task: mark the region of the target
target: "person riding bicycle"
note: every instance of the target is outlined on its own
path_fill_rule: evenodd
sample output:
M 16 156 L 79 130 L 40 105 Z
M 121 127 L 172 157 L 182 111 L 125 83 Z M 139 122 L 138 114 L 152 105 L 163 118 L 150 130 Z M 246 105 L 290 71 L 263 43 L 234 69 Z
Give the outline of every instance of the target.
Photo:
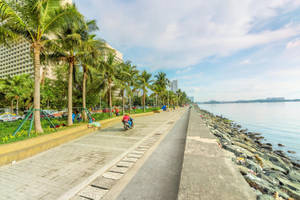
M 127 114 L 126 113 L 123 117 L 122 122 L 124 123 L 128 122 L 131 127 L 133 127 L 134 126 L 133 121 L 133 119 Z

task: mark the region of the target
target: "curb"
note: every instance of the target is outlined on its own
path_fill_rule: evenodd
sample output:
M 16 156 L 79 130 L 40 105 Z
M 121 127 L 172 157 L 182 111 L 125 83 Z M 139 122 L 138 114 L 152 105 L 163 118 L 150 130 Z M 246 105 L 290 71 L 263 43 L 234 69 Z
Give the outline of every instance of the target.
M 91 128 L 87 128 L 87 124 L 65 130 L 59 131 L 51 134 L 45 135 L 30 139 L 8 144 L 2 145 L 0 147 L 0 166 L 2 166 L 14 162 L 19 161 L 37 154 L 55 147 L 65 143 L 83 136 L 96 131 L 98 129 Z M 117 117 L 110 119 L 102 120 L 98 121 L 101 123 L 101 129 L 109 127 L 120 121 L 123 117 Z M 147 112 L 149 113 L 132 114 L 132 117 L 138 117 L 149 116 L 155 114 L 155 112 Z

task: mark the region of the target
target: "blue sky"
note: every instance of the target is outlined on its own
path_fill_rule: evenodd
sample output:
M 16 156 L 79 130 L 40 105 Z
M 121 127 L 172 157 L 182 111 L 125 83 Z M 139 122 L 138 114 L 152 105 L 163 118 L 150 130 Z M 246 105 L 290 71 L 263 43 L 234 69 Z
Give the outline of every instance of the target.
M 129 59 L 141 69 L 146 69 L 152 72 L 165 71 L 170 79 L 178 79 L 179 86 L 198 101 L 252 99 L 272 97 L 300 98 L 300 0 L 225 0 L 184 0 L 109 0 L 74 0 L 80 11 L 89 19 L 96 19 L 100 28 L 98 35 L 124 54 L 124 60 Z

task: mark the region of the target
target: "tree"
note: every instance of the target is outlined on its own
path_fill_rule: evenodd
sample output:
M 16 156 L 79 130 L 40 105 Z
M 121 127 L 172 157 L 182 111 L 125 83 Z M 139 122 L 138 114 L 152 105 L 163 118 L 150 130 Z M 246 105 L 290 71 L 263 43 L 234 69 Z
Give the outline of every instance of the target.
M 157 72 L 159 73 L 155 75 L 156 81 L 155 79 L 154 85 L 155 83 L 155 89 L 158 95 L 159 96 L 160 96 L 163 101 L 163 105 L 164 103 L 164 95 L 167 89 L 168 83 L 169 85 L 169 80 L 167 78 L 166 73 L 162 72 Z
M 129 61 L 124 62 L 126 63 L 121 63 L 118 68 L 116 76 L 117 83 L 116 81 L 118 87 L 120 88 L 120 94 L 122 98 L 122 112 L 125 113 L 125 92 L 127 92 L 129 94 L 131 90 L 130 85 L 131 80 L 132 76 L 131 72 L 132 72 L 131 62 Z
M 151 87 L 150 83 L 151 85 L 152 80 L 150 80 L 152 75 L 153 74 L 148 73 L 144 70 L 139 77 L 139 82 L 138 82 L 141 89 L 142 89 L 143 93 L 143 109 L 145 113 L 146 110 L 146 106 L 145 108 L 146 101 L 145 103 L 146 99 L 146 96 L 148 91 L 147 88 L 151 88 Z
M 134 92 L 138 86 L 137 84 L 139 72 L 136 68 L 136 66 L 132 65 L 130 64 L 132 63 L 127 62 L 126 67 L 126 72 L 130 74 L 129 79 L 127 83 L 127 92 L 126 90 L 129 100 L 129 112 L 131 112 L 132 102 L 132 96 Z
M 91 34 L 94 31 L 98 30 L 98 26 L 96 25 L 96 21 L 92 20 L 93 21 L 88 21 L 86 22 L 87 26 L 87 29 L 83 30 L 82 31 L 81 36 L 82 34 L 82 50 L 81 48 L 82 53 L 80 56 L 80 62 L 82 66 L 83 70 L 82 89 L 82 106 L 84 111 L 85 111 L 86 107 L 86 85 L 88 77 L 92 77 L 92 75 L 91 71 L 95 71 L 97 65 L 98 59 L 101 55 L 102 51 L 106 51 L 107 49 L 106 45 L 104 41 L 99 39 L 95 39 L 95 35 Z M 86 120 L 86 113 L 87 112 L 83 112 L 84 120 Z
M 22 75 L 12 77 L 5 79 L 4 86 L 3 90 L 5 91 L 5 98 L 9 101 L 11 102 L 11 110 L 12 114 L 14 111 L 13 106 L 14 108 L 14 101 L 16 101 L 16 112 L 18 115 L 19 107 L 19 102 L 24 99 L 28 97 L 28 95 L 31 95 L 31 89 L 33 84 L 31 80 L 30 75 L 26 74 Z
M 57 62 L 59 65 L 62 61 L 69 65 L 68 72 L 68 121 L 67 123 L 70 127 L 73 123 L 72 118 L 73 104 L 72 100 L 73 94 L 73 77 L 75 76 L 76 70 L 74 67 L 79 63 L 79 57 L 83 54 L 82 49 L 83 37 L 81 33 L 86 28 L 86 24 L 82 17 L 81 19 L 75 23 L 65 24 L 56 32 L 55 37 L 52 41 L 49 41 L 46 45 L 48 49 L 47 56 L 48 60 Z
M 117 72 L 117 68 L 119 67 L 120 63 L 116 61 L 116 54 L 113 52 L 109 52 L 108 54 L 104 59 L 100 61 L 99 70 L 102 71 L 102 75 L 105 82 L 107 83 L 108 87 L 108 103 L 110 110 L 110 116 L 112 116 L 112 85 L 115 80 L 115 79 Z
M 17 41 L 21 39 L 24 39 L 31 44 L 33 50 L 34 70 L 34 105 L 35 113 L 34 123 L 36 132 L 43 132 L 40 120 L 40 67 L 41 69 L 40 56 L 45 43 L 50 40 L 49 36 L 56 32 L 64 23 L 70 21 L 71 17 L 76 17 L 80 15 L 74 6 L 68 5 L 63 6 L 63 0 L 23 0 L 19 2 L 13 1 L 0 0 L 0 22 L 1 26 L 0 31 L 0 43 L 9 44 L 10 41 Z

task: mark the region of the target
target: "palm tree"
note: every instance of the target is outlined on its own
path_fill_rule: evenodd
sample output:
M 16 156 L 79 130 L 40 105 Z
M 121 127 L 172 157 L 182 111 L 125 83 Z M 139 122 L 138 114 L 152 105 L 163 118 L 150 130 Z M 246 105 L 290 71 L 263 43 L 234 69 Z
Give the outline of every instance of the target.
M 168 83 L 169 85 L 169 80 L 167 78 L 166 73 L 162 72 L 158 72 L 157 76 L 156 74 L 155 77 L 156 79 L 154 83 L 155 83 L 158 95 L 160 96 L 163 101 L 163 105 L 164 104 L 164 100 L 165 98 L 163 97 L 167 89 Z
M 132 65 L 130 65 L 132 64 L 127 62 L 126 66 L 126 72 L 130 74 L 129 79 L 127 83 L 127 92 L 126 90 L 129 100 L 129 113 L 131 112 L 132 104 L 132 96 L 134 92 L 138 86 L 137 84 L 139 72 L 136 68 L 136 66 Z
M 113 82 L 116 82 L 115 79 L 117 72 L 117 68 L 119 67 L 120 63 L 116 61 L 116 54 L 113 52 L 109 52 L 107 56 L 105 56 L 105 59 L 100 61 L 100 69 L 98 70 L 102 71 L 103 78 L 106 83 L 107 83 L 108 89 L 108 103 L 110 111 L 110 118 L 112 115 L 112 87 Z
M 8 44 L 11 41 L 17 41 L 21 39 L 24 39 L 31 44 L 33 50 L 34 70 L 34 105 L 35 113 L 34 123 L 36 132 L 43 132 L 40 120 L 40 67 L 41 69 L 40 60 L 40 56 L 45 43 L 50 40 L 49 36 L 59 29 L 61 25 L 71 20 L 71 17 L 78 17 L 80 15 L 74 6 L 67 5 L 63 6 L 63 0 L 23 0 L 19 2 L 6 0 L 0 0 L 0 22 L 1 26 L 0 31 L 0 43 Z
M 131 89 L 130 87 L 132 79 L 132 69 L 131 62 L 129 61 L 124 62 L 126 63 L 121 63 L 119 67 L 116 75 L 117 85 L 120 89 L 120 94 L 122 98 L 122 112 L 125 113 L 125 91 L 127 94 L 131 94 Z
M 147 72 L 148 71 L 144 70 L 139 77 L 139 85 L 143 92 L 143 109 L 145 113 L 146 109 L 146 106 L 145 108 L 146 101 L 145 103 L 146 99 L 146 96 L 148 91 L 147 88 L 151 88 L 151 87 L 150 83 L 151 85 L 152 80 L 150 80 L 152 75 L 151 73 L 147 73 Z
M 47 57 L 49 61 L 56 61 L 59 65 L 62 62 L 68 64 L 68 124 L 69 127 L 73 124 L 72 117 L 73 101 L 72 103 L 73 91 L 73 77 L 75 77 L 76 70 L 74 67 L 79 63 L 79 59 L 84 53 L 82 50 L 83 42 L 83 38 L 82 31 L 86 29 L 86 24 L 82 18 L 81 21 L 77 21 L 77 23 L 69 24 L 65 24 L 61 29 L 56 32 L 55 36 L 56 38 L 46 43 L 46 46 L 49 50 Z
M 82 53 L 80 56 L 80 61 L 83 69 L 82 90 L 82 105 L 84 112 L 83 111 L 84 120 L 86 120 L 86 111 L 85 113 L 86 105 L 86 86 L 87 80 L 89 76 L 92 77 L 92 73 L 91 72 L 96 70 L 97 63 L 98 61 L 98 57 L 101 56 L 102 51 L 106 51 L 107 49 L 106 45 L 104 41 L 99 39 L 95 39 L 95 35 L 91 34 L 91 32 L 98 30 L 98 28 L 96 24 L 96 21 L 92 20 L 93 21 L 88 21 L 86 22 L 87 26 L 87 30 L 82 30 Z
M 151 90 L 154 92 L 155 96 L 155 105 L 157 108 L 158 104 L 158 97 L 160 93 L 162 90 L 160 86 L 159 84 L 158 86 L 158 84 L 154 82 L 152 85 Z
M 11 111 L 13 114 L 14 101 L 16 101 L 16 114 L 18 114 L 19 106 L 19 102 L 27 97 L 26 96 L 26 95 L 31 94 L 32 82 L 29 74 L 25 74 L 23 75 L 16 76 L 9 78 L 5 79 L 5 81 L 3 91 L 5 91 L 5 98 L 11 102 Z

